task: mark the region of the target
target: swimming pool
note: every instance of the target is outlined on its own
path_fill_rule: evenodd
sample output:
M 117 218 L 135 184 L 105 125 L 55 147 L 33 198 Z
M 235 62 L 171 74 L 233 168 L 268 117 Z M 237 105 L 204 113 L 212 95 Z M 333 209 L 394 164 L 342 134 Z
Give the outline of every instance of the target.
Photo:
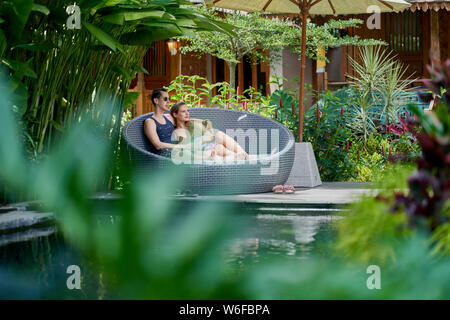
M 0 298 L 11 298 L 94 299 L 115 298 L 115 296 L 104 277 L 101 265 L 95 265 L 82 257 L 74 246 L 66 241 L 63 233 L 56 225 L 37 228 L 21 241 L 12 241 L 0 247 Z M 333 240 L 335 233 L 333 222 L 339 219 L 340 209 L 280 208 L 261 207 L 250 211 L 230 213 L 230 223 L 239 227 L 239 232 L 228 235 L 223 241 L 223 260 L 231 272 L 240 272 L 257 264 L 281 256 L 288 261 L 306 261 L 311 254 L 325 254 L 327 245 Z M 66 284 L 68 276 L 67 269 L 70 265 L 79 266 L 82 271 L 83 290 L 67 290 Z M 98 215 L 97 222 L 103 224 L 114 224 L 120 222 L 121 217 L 114 215 Z M 169 255 L 178 249 L 161 242 L 154 250 L 160 250 Z M 175 224 L 183 220 L 184 216 L 180 215 L 178 219 L 173 220 Z

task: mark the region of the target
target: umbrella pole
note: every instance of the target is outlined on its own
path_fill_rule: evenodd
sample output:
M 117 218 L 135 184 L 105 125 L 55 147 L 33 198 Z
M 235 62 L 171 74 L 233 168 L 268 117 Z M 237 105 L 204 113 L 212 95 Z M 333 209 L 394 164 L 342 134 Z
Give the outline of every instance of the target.
M 303 8 L 300 8 L 302 16 L 302 33 L 301 56 L 301 66 L 299 98 L 299 132 L 298 141 L 301 142 L 303 141 L 303 131 L 304 109 L 304 91 L 305 79 L 306 57 L 306 27 L 307 23 L 308 11 L 309 11 L 307 7 L 306 0 L 303 0 Z

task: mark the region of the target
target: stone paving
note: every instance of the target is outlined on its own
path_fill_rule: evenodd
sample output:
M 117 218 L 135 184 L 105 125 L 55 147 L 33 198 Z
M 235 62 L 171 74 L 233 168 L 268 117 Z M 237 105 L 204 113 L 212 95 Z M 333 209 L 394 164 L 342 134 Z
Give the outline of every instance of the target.
M 253 194 L 222 196 L 200 196 L 190 198 L 194 200 L 228 201 L 245 203 L 266 204 L 270 205 L 277 204 L 287 204 L 295 206 L 311 205 L 324 206 L 342 205 L 349 204 L 358 200 L 361 196 L 366 195 L 376 194 L 377 190 L 372 187 L 373 185 L 369 183 L 347 182 L 329 182 L 313 188 L 296 188 L 296 192 L 292 194 L 283 194 L 267 193 Z

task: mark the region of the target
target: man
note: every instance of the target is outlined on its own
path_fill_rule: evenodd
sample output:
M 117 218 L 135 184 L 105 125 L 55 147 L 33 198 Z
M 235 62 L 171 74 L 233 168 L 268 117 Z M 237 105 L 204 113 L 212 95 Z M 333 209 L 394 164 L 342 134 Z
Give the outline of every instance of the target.
M 170 114 L 165 115 L 165 113 L 169 111 L 169 95 L 166 89 L 162 88 L 153 90 L 151 99 L 155 107 L 155 111 L 153 115 L 148 118 L 144 121 L 144 132 L 151 143 L 150 150 L 153 153 L 165 156 L 170 156 L 171 149 L 181 147 L 174 143 L 171 139 L 174 129 L 174 120 Z

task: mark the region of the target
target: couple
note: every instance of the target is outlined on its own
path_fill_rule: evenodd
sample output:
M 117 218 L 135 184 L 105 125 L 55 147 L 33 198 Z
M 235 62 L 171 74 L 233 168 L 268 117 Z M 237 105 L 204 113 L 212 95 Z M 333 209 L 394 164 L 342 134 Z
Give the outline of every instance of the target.
M 169 111 L 169 95 L 166 89 L 154 89 L 151 98 L 155 108 L 155 113 L 144 121 L 144 132 L 151 143 L 150 148 L 150 152 L 164 156 L 171 157 L 172 151 L 179 151 L 187 148 L 191 148 L 192 144 L 186 143 L 186 137 L 190 137 L 189 127 L 196 119 L 189 118 L 189 111 L 187 105 L 183 102 L 178 102 L 170 108 L 170 114 L 165 115 L 165 112 Z M 214 130 L 210 140 L 205 140 L 201 147 L 202 158 L 210 160 L 247 160 L 251 158 L 240 145 L 232 138 L 221 131 Z M 200 120 L 203 124 L 205 122 Z

